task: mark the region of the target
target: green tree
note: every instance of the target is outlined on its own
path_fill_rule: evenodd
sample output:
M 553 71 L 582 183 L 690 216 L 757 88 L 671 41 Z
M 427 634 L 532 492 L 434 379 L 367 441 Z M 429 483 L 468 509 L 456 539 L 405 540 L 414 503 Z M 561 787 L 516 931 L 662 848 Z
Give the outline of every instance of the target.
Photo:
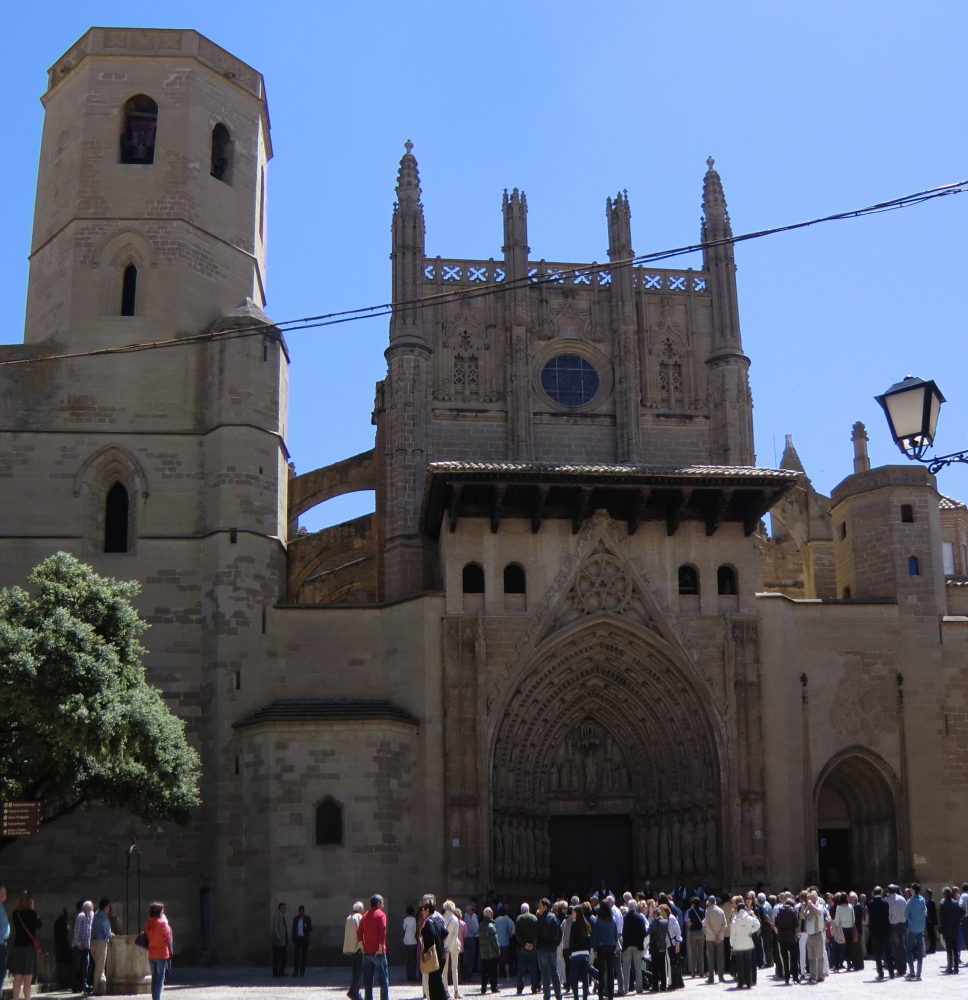
M 129 600 L 139 592 L 139 584 L 102 577 L 70 555 L 60 551 L 44 560 L 30 575 L 34 596 L 19 587 L 0 590 L 0 800 L 41 800 L 43 822 L 50 822 L 91 801 L 126 810 L 147 822 L 168 818 L 185 824 L 200 801 L 198 789 L 199 757 L 186 740 L 184 723 L 168 710 L 159 691 L 146 682 L 139 637 L 148 627 Z

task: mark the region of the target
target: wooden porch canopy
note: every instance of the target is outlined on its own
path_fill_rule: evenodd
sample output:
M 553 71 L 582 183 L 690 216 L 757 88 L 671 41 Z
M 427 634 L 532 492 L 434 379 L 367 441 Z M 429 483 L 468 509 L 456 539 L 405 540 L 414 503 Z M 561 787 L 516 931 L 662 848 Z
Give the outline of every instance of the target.
M 707 535 L 712 535 L 722 522 L 742 522 L 747 537 L 755 530 L 760 518 L 792 488 L 799 474 L 795 471 L 731 466 L 694 466 L 677 469 L 619 466 L 546 465 L 522 463 L 437 462 L 428 466 L 422 514 L 423 532 L 437 539 L 444 523 L 453 532 L 461 518 L 489 518 L 492 532 L 497 532 L 503 518 L 529 519 L 533 533 L 537 533 L 546 518 L 570 520 L 573 534 L 580 530 L 583 520 L 602 507 L 616 520 L 625 520 L 632 535 L 642 521 L 664 521 L 668 535 L 674 535 L 682 520 L 704 521 Z

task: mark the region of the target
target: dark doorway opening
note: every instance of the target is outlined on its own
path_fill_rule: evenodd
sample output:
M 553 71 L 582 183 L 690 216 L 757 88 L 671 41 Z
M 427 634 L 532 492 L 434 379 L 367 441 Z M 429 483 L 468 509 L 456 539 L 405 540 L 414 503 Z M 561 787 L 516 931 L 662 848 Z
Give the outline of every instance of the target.
M 567 898 L 576 894 L 585 899 L 592 889 L 599 890 L 603 881 L 608 889 L 618 894 L 631 887 L 633 876 L 632 827 L 631 817 L 618 815 L 551 818 L 550 823 L 551 846 L 550 867 L 550 887 L 553 896 Z
M 849 891 L 852 887 L 850 867 L 850 829 L 837 828 L 833 829 L 818 829 L 819 876 L 821 888 L 826 891 Z
M 201 887 L 200 891 L 199 930 L 199 945 L 200 951 L 203 955 L 211 951 L 211 943 L 212 887 Z

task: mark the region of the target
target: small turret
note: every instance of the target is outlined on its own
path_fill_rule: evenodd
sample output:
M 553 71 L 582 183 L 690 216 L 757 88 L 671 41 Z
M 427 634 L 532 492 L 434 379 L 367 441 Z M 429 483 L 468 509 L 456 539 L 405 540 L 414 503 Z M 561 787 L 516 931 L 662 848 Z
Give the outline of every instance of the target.
M 741 465 L 753 463 L 752 403 L 748 383 L 749 359 L 743 355 L 738 312 L 732 231 L 720 177 L 714 166 L 714 159 L 709 156 L 704 180 L 702 233 L 704 269 L 709 273 L 713 318 L 712 348 L 706 362 L 709 367 L 710 441 L 711 460 L 716 464 Z
M 508 387 L 508 457 L 513 460 L 526 461 L 531 459 L 531 408 L 528 375 L 528 329 L 530 325 L 530 290 L 527 285 L 529 248 L 527 244 L 527 204 L 525 195 L 515 188 L 510 194 L 505 190 L 502 203 L 504 224 L 504 252 L 506 280 L 511 284 L 506 304 L 509 321 L 509 351 L 507 361 Z
M 854 447 L 854 456 L 853 465 L 855 473 L 867 471 L 871 468 L 870 461 L 867 450 L 868 437 L 865 426 L 863 422 L 858 421 L 853 425 L 852 432 L 852 440 Z
M 640 399 L 636 336 L 637 321 L 634 294 L 632 266 L 613 268 L 611 285 L 613 328 L 616 338 L 616 414 L 617 454 L 620 462 L 635 464 L 639 461 L 639 403 Z M 614 199 L 608 198 L 606 204 L 609 235 L 608 257 L 612 264 L 633 260 L 630 221 L 631 215 L 627 192 L 620 192 Z
M 785 434 L 785 445 L 779 466 L 781 469 L 794 471 L 805 473 L 805 469 L 793 443 L 792 434 Z

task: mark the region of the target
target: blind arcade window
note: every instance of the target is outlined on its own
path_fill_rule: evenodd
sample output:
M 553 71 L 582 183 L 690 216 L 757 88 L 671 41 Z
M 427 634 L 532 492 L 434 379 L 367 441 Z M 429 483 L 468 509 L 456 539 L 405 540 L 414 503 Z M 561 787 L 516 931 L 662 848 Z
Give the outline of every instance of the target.
M 504 594 L 526 594 L 526 582 L 525 571 L 520 565 L 511 563 L 507 565 L 504 570 Z
M 699 595 L 699 579 L 697 570 L 693 566 L 687 565 L 682 565 L 678 571 L 678 591 L 680 595 Z
M 585 359 L 577 355 L 569 354 L 561 354 L 554 357 L 545 365 L 541 375 L 541 384 L 543 389 L 554 402 L 562 406 L 575 407 L 585 405 L 593 399 L 599 388 L 599 377 L 593 366 Z
M 735 571 L 729 566 L 723 565 L 718 568 L 717 572 L 718 594 L 724 596 L 733 596 L 737 594 L 737 584 Z
M 481 566 L 475 563 L 469 563 L 463 568 L 462 575 L 462 589 L 464 594 L 483 594 L 485 589 L 485 583 L 484 572 Z
M 317 845 L 343 845 L 343 810 L 341 805 L 332 799 L 326 799 L 316 808 L 315 823 L 315 837 Z

